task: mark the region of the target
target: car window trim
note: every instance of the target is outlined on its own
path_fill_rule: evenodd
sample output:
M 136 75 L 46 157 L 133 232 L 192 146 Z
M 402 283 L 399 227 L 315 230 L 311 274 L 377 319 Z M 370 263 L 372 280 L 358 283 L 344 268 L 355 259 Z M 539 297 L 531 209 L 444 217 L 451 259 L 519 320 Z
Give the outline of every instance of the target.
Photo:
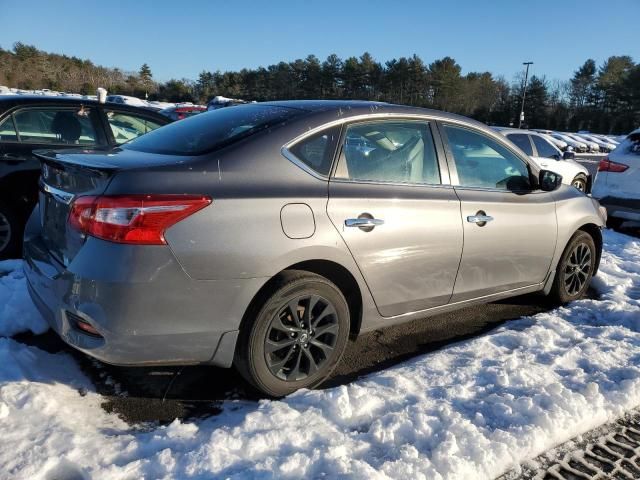
M 529 135 L 532 143 L 535 149 L 536 157 L 541 158 L 546 158 L 558 160 L 562 160 L 562 151 L 559 149 L 551 142 L 541 135 L 534 133 L 530 133 Z M 555 155 L 559 155 L 559 158 L 551 157 L 545 157 L 541 156 L 536 144 L 535 145 L 534 137 L 538 137 L 542 141 L 549 145 L 555 152 Z
M 73 147 L 98 147 L 106 145 L 104 135 L 100 130 L 100 123 L 99 116 L 94 113 L 90 113 L 89 119 L 90 119 L 96 134 L 96 142 L 90 143 L 72 145 L 65 143 L 39 142 L 35 142 L 23 141 L 20 135 L 15 118 L 15 114 L 23 111 L 40 110 L 76 111 L 81 108 L 85 107 L 84 103 L 74 106 L 66 105 L 62 106 L 35 104 L 37 105 L 19 106 L 11 110 L 10 115 L 19 141 L 8 141 L 3 143 L 19 144 L 24 145 L 41 145 L 57 147 L 64 147 L 68 148 Z M 90 110 L 96 111 L 96 106 L 87 106 Z
M 538 193 L 536 187 L 538 182 L 534 182 L 535 173 L 538 169 L 534 167 L 533 163 L 516 151 L 505 141 L 506 137 L 501 138 L 500 134 L 496 132 L 482 130 L 461 122 L 452 122 L 448 120 L 438 120 L 441 134 L 450 171 L 452 185 L 456 189 L 472 190 L 477 191 L 495 192 L 519 194 L 530 193 Z M 525 164 L 529 173 L 529 180 L 532 188 L 529 190 L 511 190 L 487 187 L 467 186 L 460 184 L 459 178 L 455 161 L 444 126 L 446 126 L 465 129 L 477 134 L 486 136 L 494 140 L 513 154 Z
M 432 187 L 451 186 L 450 183 L 444 183 L 443 180 L 449 181 L 449 174 L 446 168 L 446 163 L 444 164 L 446 175 L 443 175 L 443 161 L 444 155 L 439 145 L 439 131 L 431 127 L 436 123 L 435 119 L 429 119 L 425 117 L 388 116 L 384 118 L 367 118 L 350 121 L 352 119 L 345 119 L 342 125 L 342 131 L 330 173 L 330 181 L 342 183 L 368 184 L 381 185 L 410 186 Z M 346 132 L 348 127 L 355 124 L 362 124 L 384 122 L 393 122 L 395 121 L 405 121 L 424 124 L 429 128 L 433 140 L 440 177 L 440 183 L 404 182 L 399 182 L 378 180 L 348 179 L 334 177 L 341 157 L 346 138 Z
M 379 120 L 400 120 L 405 119 L 423 121 L 429 122 L 432 125 L 437 125 L 439 117 L 435 115 L 423 114 L 415 114 L 407 113 L 403 114 L 393 113 L 375 113 L 373 114 L 362 114 L 330 121 L 306 131 L 284 144 L 281 148 L 281 153 L 285 158 L 306 171 L 313 176 L 324 181 L 334 180 L 333 175 L 341 148 L 342 137 L 345 125 L 356 122 Z M 332 161 L 332 166 L 329 176 L 325 176 L 306 168 L 297 163 L 305 164 L 289 151 L 289 148 L 299 142 L 319 132 L 335 126 L 340 126 L 342 130 L 340 140 Z M 444 181 L 447 180 L 447 185 L 451 184 L 449 172 L 441 139 L 440 132 L 437 128 L 433 128 L 432 132 L 440 169 L 441 177 L 441 184 L 445 185 Z M 453 119 L 452 123 L 457 123 Z
M 323 125 L 319 128 L 314 129 L 290 142 L 281 148 L 281 154 L 290 161 L 297 166 L 311 175 L 323 181 L 328 181 L 330 176 L 332 173 L 337 156 L 336 157 L 336 152 L 339 148 L 342 137 L 343 129 L 343 125 L 339 124 L 334 125 Z M 317 171 L 311 167 L 291 151 L 291 148 L 315 135 L 332 129 L 333 128 L 338 128 L 338 139 L 335 143 L 331 157 L 331 161 L 329 169 L 329 174 L 325 175 Z

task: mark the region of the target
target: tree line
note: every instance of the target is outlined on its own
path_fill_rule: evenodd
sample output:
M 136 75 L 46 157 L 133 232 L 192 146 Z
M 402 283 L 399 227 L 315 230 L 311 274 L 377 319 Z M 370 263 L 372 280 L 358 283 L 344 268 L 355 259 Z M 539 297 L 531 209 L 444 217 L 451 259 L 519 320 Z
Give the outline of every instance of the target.
M 314 56 L 257 68 L 237 71 L 202 71 L 197 79 L 172 79 L 166 82 L 156 82 L 148 65 L 144 64 L 138 72 L 126 72 L 119 69 L 98 66 L 87 60 L 44 52 L 31 45 L 16 43 L 11 50 L 0 49 L 0 84 L 26 89 L 44 88 L 89 94 L 101 86 L 114 93 L 175 102 L 182 101 L 205 102 L 215 95 L 258 101 L 293 99 L 357 99 L 381 101 L 439 109 L 468 116 L 492 125 L 517 125 L 524 84 L 522 74 L 509 81 L 489 72 L 471 72 L 463 75 L 461 66 L 450 56 L 426 64 L 418 55 L 378 62 L 369 53 L 344 59 L 332 54 L 322 61 Z M 525 126 L 569 131 L 586 130 L 603 133 L 627 133 L 640 125 L 640 66 L 630 56 L 611 56 L 599 67 L 593 59 L 586 60 L 569 80 L 549 80 L 543 75 L 534 75 L 528 80 L 525 110 Z

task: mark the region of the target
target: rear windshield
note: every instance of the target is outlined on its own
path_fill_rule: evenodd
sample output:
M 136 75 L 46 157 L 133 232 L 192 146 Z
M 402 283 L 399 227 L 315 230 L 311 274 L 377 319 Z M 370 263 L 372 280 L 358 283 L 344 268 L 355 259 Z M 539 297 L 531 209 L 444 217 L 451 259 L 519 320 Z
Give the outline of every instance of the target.
M 173 123 L 144 135 L 124 145 L 124 149 L 153 153 L 175 155 L 200 155 L 223 147 L 266 129 L 284 123 L 304 112 L 300 110 L 270 105 L 251 104 L 225 108 L 204 113 Z

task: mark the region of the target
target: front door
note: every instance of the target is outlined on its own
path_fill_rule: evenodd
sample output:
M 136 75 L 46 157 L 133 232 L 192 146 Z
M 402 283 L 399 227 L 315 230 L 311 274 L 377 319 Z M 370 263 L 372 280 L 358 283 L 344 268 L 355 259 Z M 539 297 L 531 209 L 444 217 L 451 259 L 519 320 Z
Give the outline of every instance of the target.
M 462 227 L 460 219 L 460 204 L 450 183 L 443 155 L 438 156 L 432 133 L 432 126 L 426 121 L 402 120 L 386 120 L 346 125 L 338 162 L 329 186 L 328 215 L 349 248 L 371 292 L 381 316 L 393 316 L 446 304 L 451 296 L 462 250 Z
M 450 162 L 451 177 L 461 204 L 461 212 L 464 231 L 464 250 L 451 302 L 455 302 L 539 284 L 545 281 L 555 249 L 557 233 L 557 225 L 554 199 L 551 193 L 531 189 L 530 174 L 527 163 L 504 143 L 483 132 L 465 127 L 445 124 L 442 128 L 445 145 Z

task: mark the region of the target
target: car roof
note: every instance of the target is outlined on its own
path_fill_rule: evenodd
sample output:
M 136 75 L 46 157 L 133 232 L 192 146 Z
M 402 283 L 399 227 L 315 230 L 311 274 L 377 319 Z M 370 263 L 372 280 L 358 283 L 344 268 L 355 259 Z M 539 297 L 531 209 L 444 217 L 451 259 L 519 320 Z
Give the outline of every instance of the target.
M 540 132 L 537 132 L 532 130 L 524 129 L 520 129 L 508 127 L 490 127 L 493 129 L 499 132 L 504 135 L 513 133 L 517 133 L 531 135 L 535 135 L 540 136 Z
M 127 111 L 139 113 L 142 111 L 146 114 L 149 114 L 156 118 L 161 118 L 167 121 L 167 118 L 154 112 L 153 110 L 137 106 L 109 103 L 104 105 L 96 100 L 75 97 L 59 96 L 29 95 L 0 95 L 0 114 L 17 106 L 28 105 L 41 105 L 64 106 L 68 105 L 73 106 L 102 106 L 111 109 L 116 109 L 120 111 Z
M 489 131 L 489 127 L 485 124 L 463 116 L 438 110 L 380 102 L 357 100 L 288 100 L 286 101 L 277 101 L 261 102 L 256 105 L 269 105 L 302 110 L 323 117 L 329 118 L 333 116 L 341 118 L 346 118 L 369 114 L 410 115 L 420 115 L 437 117 L 443 120 L 449 119 L 480 127 Z

